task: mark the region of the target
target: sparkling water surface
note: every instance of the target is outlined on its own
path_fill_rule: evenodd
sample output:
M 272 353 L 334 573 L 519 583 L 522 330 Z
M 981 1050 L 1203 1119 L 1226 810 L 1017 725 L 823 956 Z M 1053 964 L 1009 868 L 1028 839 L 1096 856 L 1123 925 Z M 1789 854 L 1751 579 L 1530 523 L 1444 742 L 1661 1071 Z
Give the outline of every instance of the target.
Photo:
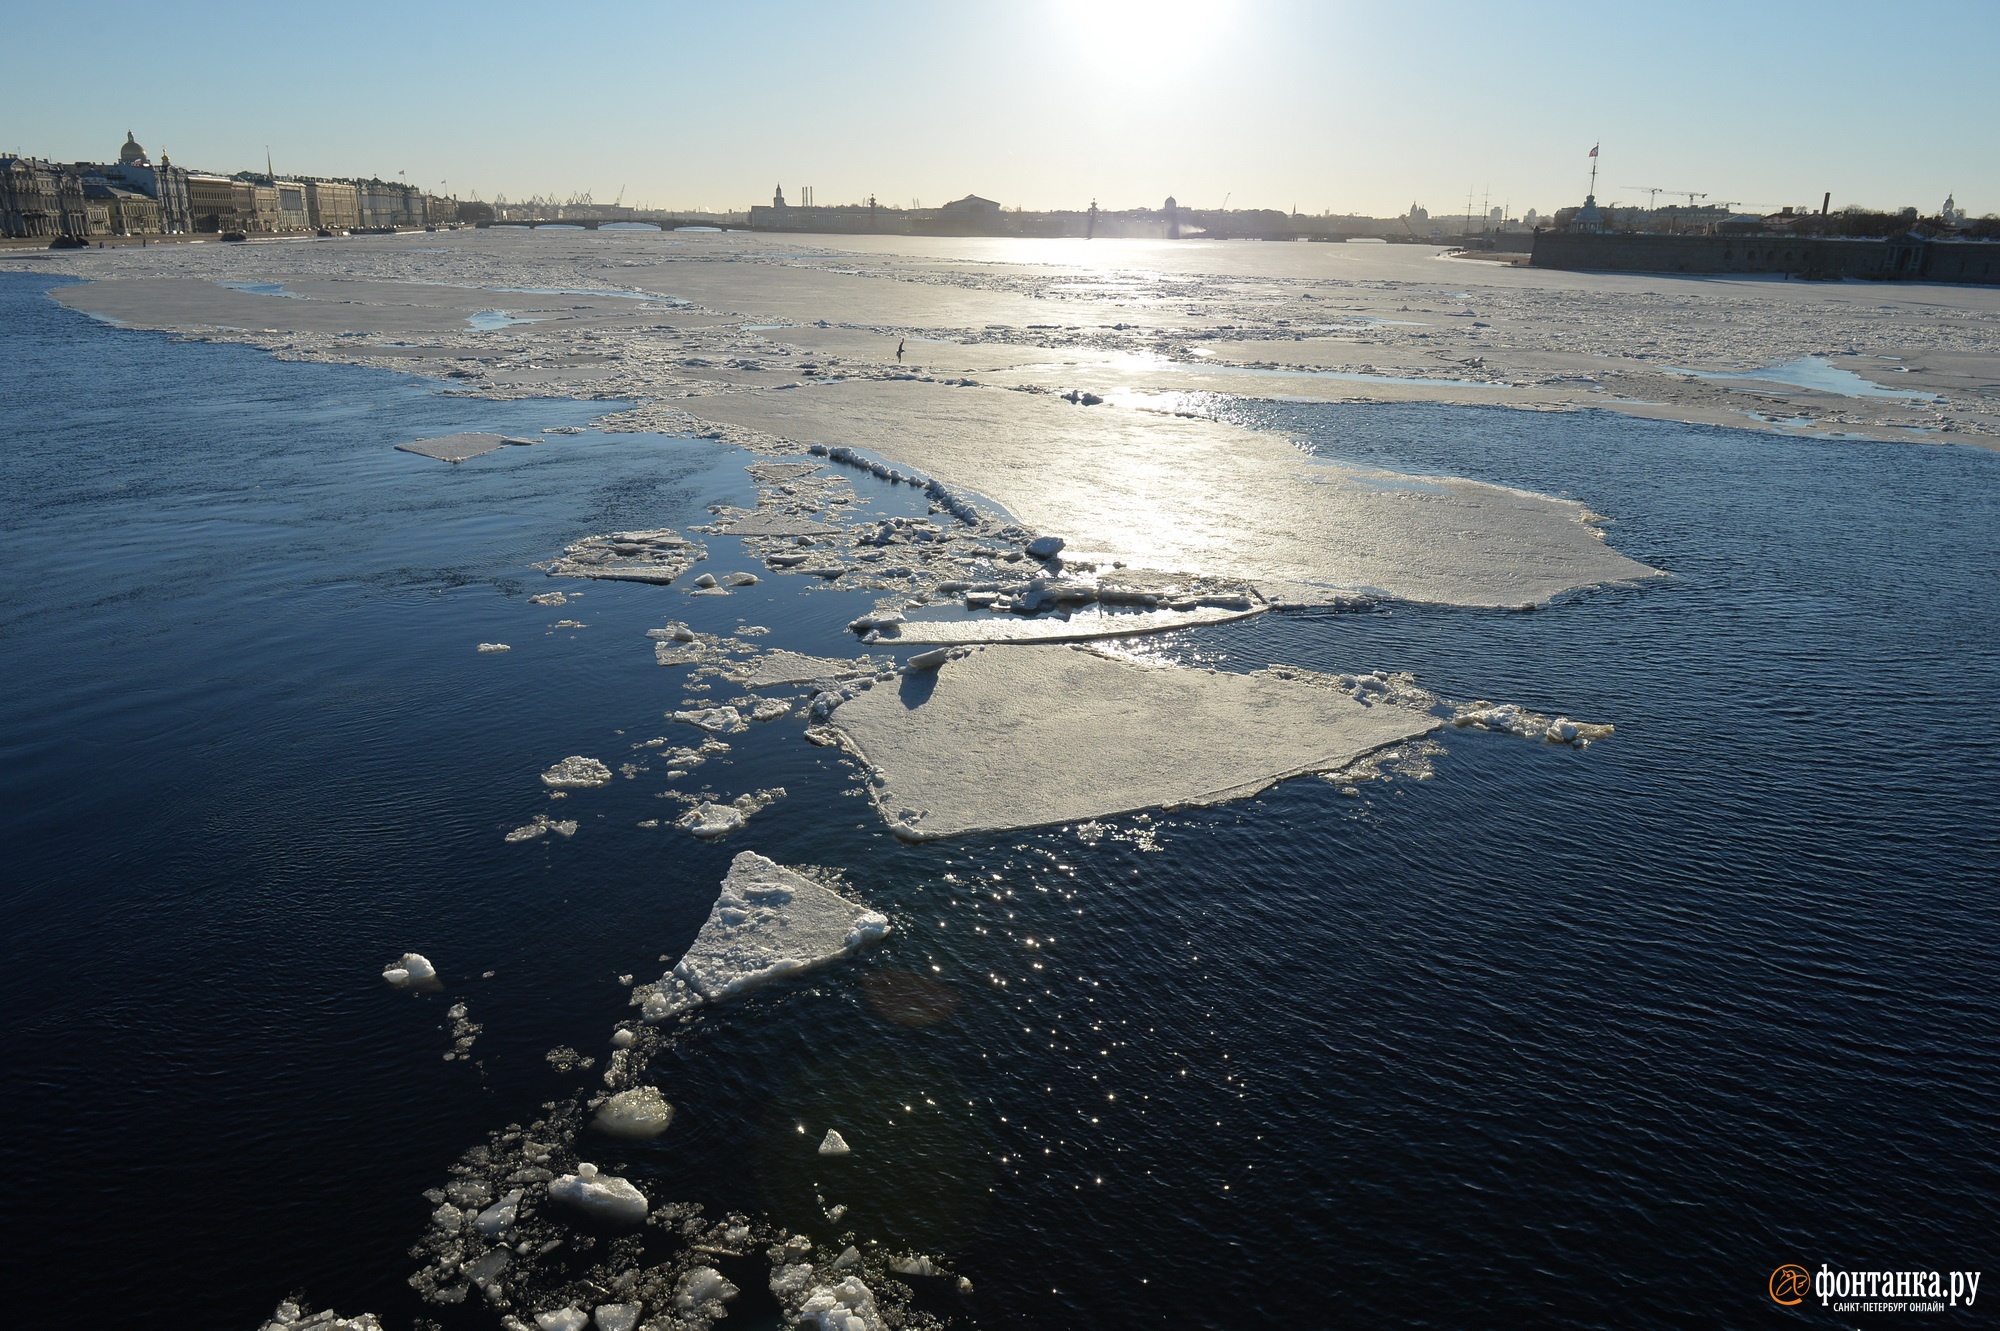
M 454 1327 L 491 1321 L 423 1309 L 403 1282 L 445 1167 L 487 1132 L 596 1083 L 544 1060 L 560 1044 L 602 1057 L 632 974 L 651 979 L 692 939 L 734 852 L 836 868 L 897 930 L 863 959 L 706 1015 L 653 1072 L 680 1115 L 658 1142 L 590 1148 L 654 1197 L 754 1210 L 827 1241 L 840 1229 L 949 1259 L 976 1289 L 925 1298 L 979 1326 L 1746 1325 L 1783 1314 L 1763 1292 L 1772 1267 L 2000 1270 L 2000 907 L 1999 458 L 1969 449 L 1799 439 L 1618 418 L 1455 407 L 1226 403 L 1224 411 L 1346 460 L 1571 494 L 1605 515 L 1616 548 L 1674 575 L 1520 614 L 1413 607 L 1271 615 L 1133 648 L 1221 668 L 1403 669 L 1445 696 L 1509 701 L 1619 727 L 1587 752 L 1449 731 L 1426 779 L 1294 782 L 1213 810 L 911 847 L 887 837 L 841 763 L 788 720 L 754 728 L 681 787 L 789 793 L 719 845 L 636 823 L 679 813 L 660 767 L 551 804 L 536 775 L 569 753 L 636 763 L 687 693 L 642 634 L 672 619 L 820 655 L 857 650 L 841 627 L 873 599 L 774 575 L 725 599 L 637 585 L 551 581 L 527 566 L 587 532 L 703 522 L 709 503 L 751 501 L 743 456 L 712 441 L 584 433 L 447 465 L 390 447 L 424 435 L 584 424 L 605 404 L 454 399 L 415 379 L 113 329 L 55 306 L 43 277 L 0 274 L 0 379 L 10 412 L 0 662 L 15 701 L 1 738 L 10 868 L 0 897 L 10 1318 L 56 1324 L 85 1308 L 157 1327 L 253 1327 L 282 1296 Z M 390 992 L 378 972 L 408 948 L 439 965 L 438 994 Z M 501 835 L 541 811 L 582 823 L 576 837 L 507 845 Z M 443 1060 L 453 1001 L 484 1026 L 470 1064 Z M 775 1325 L 756 1264 L 729 1327 Z M 855 475 L 865 502 L 889 513 L 922 501 Z M 755 567 L 728 537 L 708 537 L 711 571 Z M 855 1147 L 837 1169 L 810 1149 L 831 1125 Z M 561 608 L 525 604 L 550 588 L 584 595 Z M 815 1196 L 852 1208 L 832 1227 Z

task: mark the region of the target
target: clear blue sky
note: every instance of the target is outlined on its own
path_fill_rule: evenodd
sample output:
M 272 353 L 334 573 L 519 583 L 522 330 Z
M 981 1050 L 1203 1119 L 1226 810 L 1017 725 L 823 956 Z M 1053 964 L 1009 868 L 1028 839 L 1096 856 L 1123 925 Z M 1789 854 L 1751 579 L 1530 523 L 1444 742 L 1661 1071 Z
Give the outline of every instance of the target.
M 396 176 L 468 197 L 581 191 L 661 206 L 740 208 L 810 183 L 818 201 L 940 202 L 971 192 L 1029 207 L 1156 205 L 1170 193 L 1184 203 L 1396 214 L 1416 199 L 1437 214 L 1463 210 L 1469 188 L 1519 212 L 1580 201 L 1591 143 L 1603 141 L 1600 200 L 1642 201 L 1641 185 L 1696 191 L 1758 207 L 1820 202 L 1937 208 L 1949 190 L 1974 213 L 2000 211 L 2000 132 L 1993 91 L 2000 50 L 2000 0 L 1944 0 L 1919 6 L 1778 0 L 1403 5 L 1392 0 L 951 0 L 947 3 L 430 3 L 49 5 L 5 0 L 9 74 L 0 83 L 0 148 L 71 161 L 110 159 L 128 128 L 184 165 L 228 171 L 263 165 L 267 143 L 280 173 Z

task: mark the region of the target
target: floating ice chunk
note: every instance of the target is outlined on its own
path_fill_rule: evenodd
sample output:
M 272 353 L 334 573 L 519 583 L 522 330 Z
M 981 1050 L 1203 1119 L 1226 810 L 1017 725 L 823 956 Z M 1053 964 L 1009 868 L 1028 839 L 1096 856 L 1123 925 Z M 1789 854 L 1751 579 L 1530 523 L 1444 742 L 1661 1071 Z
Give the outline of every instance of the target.
M 567 547 L 562 556 L 543 566 L 553 576 L 639 581 L 658 584 L 670 583 L 706 553 L 699 544 L 685 540 L 668 528 L 588 537 Z
M 535 1323 L 539 1331 L 583 1331 L 591 1319 L 589 1314 L 573 1306 L 536 1314 Z
M 765 699 L 760 701 L 751 709 L 751 720 L 758 722 L 766 722 L 780 718 L 788 714 L 791 709 L 791 702 L 779 699 Z
M 562 760 L 543 773 L 541 779 L 546 786 L 556 789 L 589 788 L 600 786 L 609 782 L 612 776 L 611 769 L 598 759 L 581 756 L 572 756 Z
M 656 1087 L 644 1086 L 621 1092 L 609 1098 L 599 1109 L 595 1117 L 596 1126 L 608 1135 L 625 1139 L 640 1140 L 658 1137 L 668 1129 L 674 1114 L 674 1108 Z
M 381 1321 L 373 1314 L 358 1314 L 350 1318 L 342 1317 L 330 1310 L 308 1315 L 295 1303 L 288 1301 L 279 1305 L 272 1317 L 258 1331 L 383 1331 Z
M 511 651 L 510 644 L 500 643 L 481 642 L 477 646 L 476 650 L 481 653 L 497 653 Z
M 569 599 L 562 591 L 534 595 L 526 598 L 528 604 L 540 606 L 563 606 Z
M 822 1286 L 812 1289 L 799 1310 L 799 1323 L 819 1331 L 883 1331 L 884 1327 L 871 1290 L 857 1277 L 850 1276 L 833 1286 Z
M 832 1270 L 843 1270 L 857 1265 L 861 1259 L 857 1249 L 850 1245 L 830 1264 Z
M 596 1165 L 587 1162 L 578 1164 L 576 1173 L 560 1176 L 547 1185 L 550 1199 L 575 1207 L 595 1219 L 618 1224 L 635 1225 L 644 1221 L 648 1211 L 648 1204 L 643 1194 L 626 1179 L 600 1173 Z
M 890 1269 L 898 1274 L 928 1277 L 943 1274 L 929 1257 L 921 1255 L 906 1256 L 893 1258 L 889 1262 Z
M 926 620 L 901 624 L 895 638 L 899 645 L 972 645 L 980 643 L 1063 643 L 1154 634 L 1228 622 L 1264 612 L 1269 606 L 1243 598 L 1244 609 L 1186 602 L 1186 609 L 1172 608 L 1106 612 L 1091 606 L 1045 617 L 996 619 L 983 617 L 951 620 Z M 967 606 L 977 609 L 990 604 L 999 609 L 991 593 L 967 593 Z M 1027 608 L 1021 602 L 1013 608 Z
M 717 581 L 713 574 L 703 573 L 696 578 L 693 585 L 698 588 L 705 589 L 716 588 Z
M 851 1148 L 837 1130 L 829 1129 L 817 1149 L 817 1153 L 824 1156 L 835 1156 L 851 1154 Z
M 436 976 L 435 968 L 423 954 L 405 953 L 400 960 L 385 967 L 383 974 L 384 980 L 396 987 L 403 987 L 434 980 Z
M 674 1296 L 674 1306 L 686 1310 L 700 1309 L 706 1311 L 708 1305 L 716 1305 L 715 1310 L 708 1314 L 712 1317 L 719 1314 L 721 1304 L 735 1298 L 740 1292 L 738 1288 L 713 1267 L 697 1267 L 687 1272 L 681 1277 Z
M 616 1030 L 611 1038 L 611 1044 L 616 1049 L 630 1049 L 635 1041 L 634 1033 L 629 1029 L 621 1028 Z
M 599 1305 L 594 1311 L 595 1324 L 599 1331 L 634 1331 L 643 1308 L 640 1302 Z
M 878 611 L 858 617 L 849 623 L 848 630 L 859 633 L 901 625 L 906 621 L 906 616 L 900 612 L 890 611 Z
M 552 820 L 545 814 L 537 814 L 530 822 L 505 834 L 504 841 L 511 843 L 524 842 L 542 837 L 552 832 L 566 838 L 574 836 L 579 826 L 576 820 Z
M 488 1289 L 511 1262 L 511 1252 L 503 1247 L 496 1247 L 464 1267 L 464 1273 L 471 1283 L 483 1290 Z
M 694 725 L 714 733 L 738 733 L 748 728 L 736 708 L 732 706 L 718 706 L 710 708 L 674 711 L 669 718 L 677 722 Z
M 634 998 L 648 1021 L 660 1021 L 706 1002 L 723 1001 L 845 955 L 889 933 L 889 920 L 751 851 L 736 855 L 709 916 L 681 961 L 657 984 L 635 989 Z
M 1515 704 L 1492 704 L 1481 701 L 1465 705 L 1453 712 L 1451 722 L 1454 726 L 1476 728 L 1555 743 L 1566 743 L 1582 748 L 1615 732 L 1612 725 L 1579 722 L 1560 716 L 1552 717 L 1530 711 Z
M 860 693 L 833 710 L 830 723 L 873 774 L 870 795 L 894 834 L 909 841 L 971 832 L 1078 822 L 1151 808 L 1211 804 L 1251 795 L 1289 776 L 1341 768 L 1372 750 L 1426 733 L 1440 723 L 1427 713 L 1392 705 L 1367 705 L 1334 691 L 1263 674 L 1243 675 L 1178 668 L 1151 668 L 1063 646 L 986 647 L 959 656 L 922 681 Z
M 720 838 L 743 827 L 747 821 L 745 814 L 730 806 L 704 802 L 689 810 L 677 823 L 698 838 L 707 840 Z
M 1060 552 L 1065 545 L 1063 538 L 1050 535 L 1043 535 L 1035 538 L 1027 543 L 1026 550 L 1029 555 L 1044 560 L 1051 558 Z
M 497 1201 L 479 1213 L 474 1222 L 475 1229 L 483 1236 L 490 1239 L 496 1238 L 514 1225 L 524 1192 L 518 1188 L 509 1191 Z
M 754 574 L 739 571 L 731 573 L 723 580 L 726 586 L 733 587 L 743 587 L 757 585 L 760 581 Z

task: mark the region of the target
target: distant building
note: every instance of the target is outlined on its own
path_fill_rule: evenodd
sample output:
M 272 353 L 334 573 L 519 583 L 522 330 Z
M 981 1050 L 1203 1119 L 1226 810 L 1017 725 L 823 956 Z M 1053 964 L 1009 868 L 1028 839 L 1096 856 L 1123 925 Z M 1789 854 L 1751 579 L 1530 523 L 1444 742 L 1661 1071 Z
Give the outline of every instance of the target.
M 195 229 L 186 170 L 173 166 L 165 154 L 155 165 L 130 130 L 115 164 L 96 166 L 80 163 L 77 170 L 85 176 L 98 175 L 112 188 L 136 191 L 153 201 L 158 215 L 157 225 L 150 230 L 157 234 L 187 234 Z M 121 234 L 144 234 L 134 231 Z
M 954 234 L 1001 234 L 1006 231 L 1001 204 L 972 194 L 938 207 L 924 223 L 922 229 L 933 233 Z
M 277 193 L 279 224 L 278 229 L 284 231 L 303 231 L 309 229 L 309 217 L 305 184 L 300 182 L 288 181 L 273 181 L 273 187 Z
M 154 235 L 163 233 L 160 210 L 156 202 L 140 191 L 111 184 L 104 176 L 86 173 L 82 178 L 83 191 L 93 234 L 120 236 Z
M 54 163 L 38 159 L 0 156 L 0 236 L 13 238 L 64 237 L 82 238 L 89 234 L 89 216 L 80 176 Z
M 357 189 L 353 184 L 344 182 L 309 180 L 304 183 L 308 221 L 313 228 L 338 232 L 350 230 L 361 225 Z
M 213 233 L 241 232 L 249 229 L 253 220 L 255 199 L 251 187 L 245 182 L 231 178 L 190 172 L 186 179 L 193 222 L 192 230 Z

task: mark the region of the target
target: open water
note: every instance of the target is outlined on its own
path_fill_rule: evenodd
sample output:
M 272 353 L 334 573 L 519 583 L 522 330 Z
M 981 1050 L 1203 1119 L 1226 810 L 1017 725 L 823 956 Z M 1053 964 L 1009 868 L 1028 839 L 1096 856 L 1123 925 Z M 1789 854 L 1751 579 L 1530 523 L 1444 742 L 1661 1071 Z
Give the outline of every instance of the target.
M 544 1060 L 558 1044 L 601 1055 L 631 972 L 651 978 L 691 940 L 735 851 L 838 868 L 897 931 L 862 960 L 708 1016 L 654 1071 L 681 1114 L 663 1139 L 597 1154 L 655 1196 L 752 1209 L 829 1239 L 797 1124 L 838 1124 L 851 1144 L 844 1228 L 950 1259 L 976 1290 L 949 1307 L 981 1327 L 1649 1326 L 1865 1323 L 1768 1298 L 1774 1266 L 2000 1271 L 2000 629 L 2000 457 L 1967 449 L 1800 439 L 1617 418 L 1426 406 L 1229 406 L 1333 456 L 1575 495 L 1609 517 L 1615 546 L 1674 575 L 1524 614 L 1413 608 L 1268 616 L 1145 648 L 1207 665 L 1406 669 L 1442 695 L 1512 701 L 1619 727 L 1587 752 L 1451 731 L 1428 779 L 1290 782 L 1246 803 L 1118 823 L 1094 844 L 1068 829 L 904 847 L 885 835 L 840 763 L 787 720 L 756 728 L 684 784 L 789 795 L 718 846 L 636 823 L 678 813 L 657 770 L 561 802 L 579 834 L 510 846 L 501 834 L 550 806 L 536 774 L 572 752 L 621 763 L 682 699 L 682 672 L 653 665 L 646 627 L 767 625 L 766 644 L 831 654 L 868 598 L 774 577 L 730 597 L 546 579 L 526 566 L 587 532 L 702 522 L 707 504 L 749 499 L 742 457 L 711 441 L 584 433 L 448 465 L 390 449 L 425 434 L 584 424 L 602 404 L 477 402 L 389 373 L 309 365 L 104 327 L 46 300 L 46 278 L 0 274 L 0 391 L 9 409 L 0 664 L 12 700 L 0 741 L 8 868 L 0 895 L 0 1174 L 10 1322 L 248 1329 L 289 1292 L 406 1328 L 425 1311 L 403 1283 L 445 1166 L 486 1133 L 586 1084 Z M 446 983 L 434 996 L 390 992 L 378 972 L 406 948 L 430 955 Z M 485 1026 L 470 1063 L 443 1060 L 452 1001 Z M 732 1326 L 774 1325 L 750 1269 Z M 559 609 L 524 602 L 552 585 L 584 596 Z M 723 537 L 707 568 L 751 567 Z M 888 512 L 911 500 L 856 480 Z

